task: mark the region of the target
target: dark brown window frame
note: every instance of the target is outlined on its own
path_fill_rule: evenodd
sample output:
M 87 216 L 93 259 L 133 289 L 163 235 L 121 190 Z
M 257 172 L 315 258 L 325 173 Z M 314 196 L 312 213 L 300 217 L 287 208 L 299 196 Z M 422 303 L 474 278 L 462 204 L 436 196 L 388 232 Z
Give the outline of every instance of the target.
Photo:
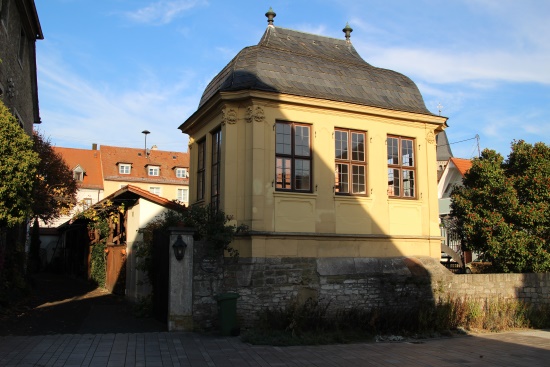
M 28 43 L 25 30 L 21 27 L 18 49 L 18 61 L 22 69 L 24 64 L 25 58 L 25 52 L 27 47 L 27 43 Z
M 275 190 L 283 192 L 294 192 L 311 193 L 313 185 L 312 135 L 312 125 L 303 123 L 284 121 L 276 121 L 274 129 L 275 129 Z M 308 162 L 309 166 L 309 177 L 307 189 L 296 188 L 298 185 L 296 174 L 297 168 L 296 166 L 298 161 L 303 162 Z M 303 145 L 297 145 L 296 138 L 296 128 L 308 128 L 308 144 L 307 155 L 299 154 L 297 147 L 303 147 Z M 283 141 L 278 142 L 277 137 L 280 133 L 278 129 L 281 126 L 290 126 L 290 143 Z M 284 171 L 290 170 L 290 180 L 288 180 L 287 175 L 282 171 L 279 178 L 278 171 L 280 167 Z M 280 151 L 278 145 L 284 148 L 284 146 L 290 146 L 290 153 Z M 285 166 L 289 161 L 290 167 Z M 281 160 L 282 165 L 277 164 Z
M 205 187 L 206 175 L 206 139 L 204 138 L 197 142 L 197 201 L 204 200 L 205 196 L 205 191 L 206 185 Z
M 218 210 L 220 206 L 221 173 L 221 146 L 223 137 L 221 128 L 218 128 L 211 133 L 212 139 L 212 148 L 211 175 L 212 173 L 211 182 L 211 200 L 210 204 L 214 210 Z
M 387 155 L 388 177 L 388 196 L 392 198 L 413 199 L 417 199 L 417 160 L 415 139 L 413 138 L 394 135 L 388 135 L 387 140 Z M 390 149 L 393 150 L 393 141 L 397 141 L 397 163 L 390 163 L 390 159 L 394 156 L 390 156 Z M 403 158 L 408 155 L 403 153 L 403 142 L 410 142 L 410 147 L 407 147 L 407 151 L 412 152 L 412 159 L 409 154 L 409 162 L 403 162 Z M 397 195 L 395 192 L 395 172 L 398 172 L 399 187 Z M 405 172 L 410 173 L 412 172 L 412 178 L 405 179 Z M 390 175 L 390 171 L 395 171 Z M 404 184 L 408 181 L 408 185 Z M 391 181 L 394 183 L 390 185 Z
M 334 190 L 337 195 L 367 196 L 368 185 L 367 164 L 367 151 L 366 146 L 367 132 L 359 130 L 342 128 L 335 128 L 335 132 L 334 136 L 335 142 L 335 183 Z M 347 158 L 343 159 L 337 156 L 337 140 L 338 132 L 345 133 L 347 134 Z M 353 142 L 353 134 L 359 135 L 363 135 L 363 159 L 354 159 Z M 358 191 L 354 191 L 354 167 L 358 167 L 363 169 L 363 182 L 364 190 Z M 344 165 L 348 168 L 346 173 L 347 179 L 346 184 L 348 188 L 343 190 L 340 186 L 340 182 L 341 172 L 338 166 Z

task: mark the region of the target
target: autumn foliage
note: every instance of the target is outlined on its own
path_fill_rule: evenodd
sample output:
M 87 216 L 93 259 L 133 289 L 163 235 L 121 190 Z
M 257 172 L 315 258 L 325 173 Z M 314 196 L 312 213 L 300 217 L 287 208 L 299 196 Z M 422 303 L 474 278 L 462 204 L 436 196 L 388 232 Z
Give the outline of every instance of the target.
M 550 147 L 541 142 L 531 145 L 521 140 L 512 142 L 510 154 L 506 160 L 493 150 L 484 150 L 480 158 L 473 159 L 471 168 L 464 177 L 463 186 L 456 187 L 452 194 L 452 215 L 458 223 L 458 230 L 462 235 L 465 247 L 482 254 L 488 260 L 492 262 L 495 270 L 503 272 L 543 272 L 550 271 Z
M 76 195 L 78 188 L 76 180 L 74 179 L 72 170 L 67 165 L 60 154 L 56 153 L 52 147 L 50 142 L 41 135 L 35 132 L 33 135 L 33 149 L 40 155 L 40 162 L 38 166 L 36 177 L 32 192 L 34 200 L 32 206 L 32 210 L 33 216 L 41 219 L 46 222 L 56 219 L 64 215 L 68 215 L 76 203 Z

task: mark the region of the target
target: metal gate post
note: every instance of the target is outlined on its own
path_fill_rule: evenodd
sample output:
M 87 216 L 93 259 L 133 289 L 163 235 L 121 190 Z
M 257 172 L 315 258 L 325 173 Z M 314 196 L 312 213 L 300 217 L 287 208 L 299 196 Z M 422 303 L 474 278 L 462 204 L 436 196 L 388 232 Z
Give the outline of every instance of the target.
M 168 331 L 193 331 L 193 309 L 192 305 L 193 297 L 192 287 L 193 281 L 193 237 L 194 229 L 182 227 L 172 227 L 168 229 L 170 234 L 169 251 L 169 263 L 168 322 Z

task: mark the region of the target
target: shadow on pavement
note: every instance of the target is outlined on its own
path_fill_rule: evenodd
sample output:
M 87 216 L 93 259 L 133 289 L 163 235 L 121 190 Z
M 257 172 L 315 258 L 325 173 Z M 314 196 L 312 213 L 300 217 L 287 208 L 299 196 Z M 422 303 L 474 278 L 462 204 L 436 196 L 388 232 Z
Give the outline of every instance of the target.
M 24 302 L 0 316 L 0 335 L 38 335 L 61 334 L 133 333 L 167 331 L 166 325 L 152 318 L 135 316 L 135 305 L 127 301 L 123 296 L 111 294 L 104 290 L 91 285 L 85 280 L 47 273 L 41 273 L 34 276 L 32 295 Z

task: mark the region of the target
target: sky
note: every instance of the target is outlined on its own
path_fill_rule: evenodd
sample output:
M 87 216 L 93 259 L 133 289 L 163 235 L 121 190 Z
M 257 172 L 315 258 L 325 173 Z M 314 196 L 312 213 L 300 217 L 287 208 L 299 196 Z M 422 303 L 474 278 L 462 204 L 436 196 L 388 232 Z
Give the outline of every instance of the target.
M 364 60 L 374 66 L 397 71 L 411 78 L 418 86 L 428 109 L 433 113 L 448 117 L 447 135 L 454 157 L 471 158 L 484 148 L 493 149 L 507 157 L 512 140 L 550 143 L 550 0 L 355 0 L 269 0 L 35 0 L 45 40 L 37 40 L 38 81 L 41 124 L 35 126 L 54 146 L 91 149 L 92 144 L 142 148 L 145 144 L 144 130 L 148 130 L 146 145 L 169 151 L 187 151 L 188 137 L 177 128 L 197 109 L 203 91 L 212 78 L 243 48 L 257 44 L 267 27 L 266 13 L 271 6 L 277 15 L 274 22 L 276 26 L 342 39 L 346 22 L 352 27 L 351 42 Z

